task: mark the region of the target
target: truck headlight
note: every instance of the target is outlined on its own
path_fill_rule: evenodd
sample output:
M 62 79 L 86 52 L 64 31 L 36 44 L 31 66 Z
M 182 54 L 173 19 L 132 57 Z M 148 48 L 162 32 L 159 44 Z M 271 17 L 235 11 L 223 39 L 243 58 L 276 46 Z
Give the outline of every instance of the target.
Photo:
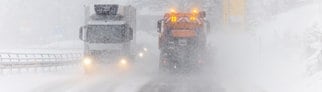
M 118 69 L 123 70 L 121 71 L 125 70 L 128 70 L 130 66 L 129 62 L 126 58 L 122 58 L 118 61 L 120 62 L 117 64 Z
M 144 54 L 145 53 L 141 52 L 137 54 L 139 55 L 138 56 L 141 58 L 143 58 Z
M 83 64 L 86 65 L 91 65 L 92 64 L 92 60 L 90 58 L 86 58 L 83 60 Z
M 125 65 L 129 62 L 125 59 L 121 59 L 119 63 L 123 65 Z

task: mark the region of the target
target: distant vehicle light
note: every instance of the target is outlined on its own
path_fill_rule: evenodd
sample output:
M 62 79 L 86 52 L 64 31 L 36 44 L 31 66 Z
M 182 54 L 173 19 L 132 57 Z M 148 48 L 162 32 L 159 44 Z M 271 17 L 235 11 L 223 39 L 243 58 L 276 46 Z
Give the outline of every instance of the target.
M 144 54 L 144 53 L 141 52 L 137 55 L 141 58 L 143 58 Z
M 147 48 L 143 48 L 143 49 L 146 53 L 148 50 Z

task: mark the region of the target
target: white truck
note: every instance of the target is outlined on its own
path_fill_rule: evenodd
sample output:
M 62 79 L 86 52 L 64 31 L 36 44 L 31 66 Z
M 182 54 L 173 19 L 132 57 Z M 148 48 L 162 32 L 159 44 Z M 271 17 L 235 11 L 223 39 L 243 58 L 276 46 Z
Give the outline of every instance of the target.
M 104 4 L 96 4 L 91 6 L 85 6 L 85 25 L 81 27 L 79 33 L 79 37 L 84 43 L 84 55 L 83 64 L 87 68 L 94 67 L 98 67 L 94 65 L 115 64 L 121 64 L 125 65 L 130 62 L 134 60 L 135 55 L 134 51 L 135 45 L 136 21 L 136 9 L 129 5 Z M 90 70 L 89 68 L 84 70 Z

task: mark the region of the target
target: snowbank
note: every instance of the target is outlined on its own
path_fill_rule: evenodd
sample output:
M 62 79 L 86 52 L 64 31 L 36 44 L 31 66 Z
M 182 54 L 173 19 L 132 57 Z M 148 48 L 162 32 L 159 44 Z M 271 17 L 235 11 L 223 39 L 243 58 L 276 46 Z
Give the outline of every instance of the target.
M 239 31 L 218 33 L 214 37 L 214 45 L 216 45 L 216 61 L 217 65 L 215 69 L 220 77 L 223 85 L 228 92 L 321 92 L 321 80 L 322 76 L 314 76 L 314 78 L 308 75 L 308 71 L 307 58 L 314 53 L 307 53 L 307 48 L 309 44 L 307 41 L 308 39 L 307 31 L 315 25 L 317 24 L 321 25 L 322 23 L 318 21 L 321 17 L 319 14 L 319 4 L 311 4 L 301 7 L 299 7 L 272 17 L 272 19 L 258 26 L 256 26 L 254 30 L 249 30 L 245 32 L 237 32 Z

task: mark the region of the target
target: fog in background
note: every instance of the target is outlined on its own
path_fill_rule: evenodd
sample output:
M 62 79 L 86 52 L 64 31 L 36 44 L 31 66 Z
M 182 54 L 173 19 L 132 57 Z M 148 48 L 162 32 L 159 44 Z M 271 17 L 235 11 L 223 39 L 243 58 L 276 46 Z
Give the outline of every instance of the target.
M 33 48 L 82 48 L 81 43 L 78 39 L 78 33 L 79 27 L 83 25 L 84 21 L 83 10 L 82 6 L 87 4 L 100 3 L 114 3 L 131 4 L 137 8 L 138 12 L 138 32 L 139 38 L 137 39 L 140 44 L 144 44 L 152 49 L 154 57 L 149 58 L 156 58 L 158 54 L 157 43 L 156 21 L 162 18 L 162 14 L 166 12 L 173 7 L 177 7 L 180 9 L 185 9 L 185 7 L 199 7 L 207 11 L 207 17 L 211 23 L 212 31 L 209 36 L 210 48 L 213 53 L 211 56 L 215 64 L 208 76 L 214 76 L 220 85 L 228 92 L 321 92 L 320 86 L 315 81 L 320 79 L 322 69 L 320 60 L 314 60 L 319 56 L 321 48 L 321 23 L 321 5 L 319 0 L 312 0 L 248 0 L 246 21 L 247 26 L 246 31 L 234 30 L 223 30 L 221 22 L 222 16 L 221 0 L 95 0 L 91 1 L 79 0 L 0 0 L 0 43 L 1 41 L 0 49 Z M 306 59 L 315 55 L 313 62 Z M 151 67 L 155 65 L 147 65 Z M 148 38 L 152 40 L 145 40 Z
M 0 40 L 1 43 L 0 48 L 33 48 L 48 47 L 43 45 L 48 45 L 60 42 L 78 40 L 78 32 L 79 28 L 83 23 L 83 10 L 82 5 L 85 5 L 84 1 L 80 0 L 20 0 L 0 0 L 0 25 L 1 29 Z M 61 47 L 71 47 L 70 41 L 66 45 Z
M 169 8 L 175 8 L 183 10 L 186 10 L 186 7 L 197 7 L 207 11 L 208 19 L 214 21 L 210 22 L 213 24 L 212 28 L 216 31 L 215 29 L 221 26 L 220 22 L 222 17 L 221 11 L 222 12 L 221 6 L 222 1 L 218 0 L 203 0 L 196 2 L 193 0 L 123 0 L 56 0 L 0 0 L 0 23 L 1 31 L 0 40 L 2 44 L 0 48 L 37 48 L 41 47 L 46 48 L 57 48 L 58 44 L 61 48 L 65 48 L 76 47 L 71 45 L 80 43 L 75 40 L 78 40 L 78 29 L 83 23 L 83 10 L 82 6 L 85 5 L 97 3 L 103 3 L 130 4 L 138 8 L 139 15 L 144 16 L 149 16 L 152 18 L 157 18 L 161 17 L 163 13 L 169 11 Z M 280 12 L 286 11 L 294 7 L 304 4 L 314 0 L 265 0 L 263 1 L 251 0 L 247 2 L 249 15 L 248 20 L 250 24 L 257 24 L 259 20 L 269 17 Z M 140 24 L 153 24 L 148 21 L 138 19 L 139 28 L 151 31 L 154 31 L 155 26 L 148 28 L 140 27 Z M 61 42 L 66 42 L 63 44 L 70 44 L 63 46 L 59 45 Z M 150 16 L 152 15 L 159 15 L 157 16 Z M 154 21 L 158 19 L 153 19 Z

